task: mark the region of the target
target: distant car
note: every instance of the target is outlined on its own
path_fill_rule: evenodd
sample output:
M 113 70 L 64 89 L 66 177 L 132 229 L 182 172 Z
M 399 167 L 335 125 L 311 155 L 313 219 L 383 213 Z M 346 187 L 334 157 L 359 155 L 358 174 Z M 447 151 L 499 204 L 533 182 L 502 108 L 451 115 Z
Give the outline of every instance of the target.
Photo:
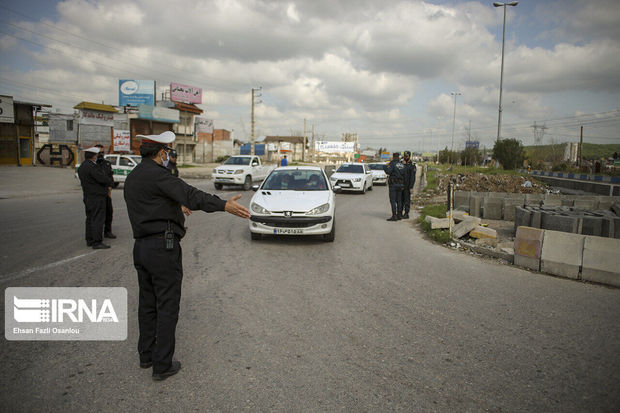
M 257 192 L 250 201 L 251 216 L 249 226 L 252 240 L 259 240 L 264 235 L 322 235 L 324 241 L 333 242 L 335 238 L 335 200 L 334 191 L 339 191 L 338 187 L 331 186 L 324 172 L 320 167 L 306 166 L 288 166 L 274 169 L 260 186 L 256 185 L 251 188 Z
M 337 169 L 335 173 L 330 176 L 330 182 L 335 186 L 340 186 L 342 190 L 354 191 L 364 193 L 368 190 L 372 190 L 373 186 L 373 178 L 368 164 L 362 163 L 344 163 Z
M 120 183 L 124 183 L 128 174 L 141 162 L 142 158 L 140 155 L 127 154 L 108 154 L 103 157 L 110 162 L 112 168 L 115 189 Z M 77 172 L 80 164 L 77 164 L 75 176 L 79 179 Z
M 260 182 L 264 180 L 274 167 L 273 165 L 262 165 L 259 156 L 243 155 L 237 155 L 229 158 L 221 165 L 213 169 L 213 176 L 215 189 L 220 190 L 225 185 L 238 185 L 242 186 L 244 190 L 249 190 L 254 182 Z
M 373 182 L 373 184 L 383 184 L 383 185 L 387 184 L 387 175 L 385 172 L 385 163 L 370 163 L 369 167 L 371 171 Z

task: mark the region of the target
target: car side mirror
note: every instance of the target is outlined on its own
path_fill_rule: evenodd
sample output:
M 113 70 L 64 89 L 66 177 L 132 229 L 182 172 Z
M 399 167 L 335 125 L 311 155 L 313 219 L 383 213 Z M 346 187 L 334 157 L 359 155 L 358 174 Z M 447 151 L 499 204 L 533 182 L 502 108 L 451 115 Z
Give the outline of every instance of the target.
M 251 189 L 255 192 L 259 189 L 259 185 L 252 185 Z
M 332 190 L 333 190 L 334 193 L 340 193 L 342 190 L 341 186 L 337 185 L 335 186 L 334 186 Z

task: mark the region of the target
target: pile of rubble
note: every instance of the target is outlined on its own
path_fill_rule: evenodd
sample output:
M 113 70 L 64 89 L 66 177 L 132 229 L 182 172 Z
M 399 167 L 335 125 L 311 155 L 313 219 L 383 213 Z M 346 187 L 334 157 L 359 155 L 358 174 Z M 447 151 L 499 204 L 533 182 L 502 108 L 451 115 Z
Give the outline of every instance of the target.
M 452 236 L 454 239 L 458 239 L 468 235 L 472 238 L 479 239 L 488 239 L 497 240 L 497 234 L 495 230 L 481 225 L 481 218 L 470 216 L 467 212 L 455 210 L 454 209 L 452 217 Z M 444 218 L 437 218 L 429 216 L 426 216 L 425 220 L 429 223 L 432 229 L 448 229 L 450 226 L 450 221 L 448 217 Z
M 455 189 L 463 191 L 489 192 L 520 193 L 528 194 L 535 193 L 548 193 L 548 186 L 529 177 L 510 175 L 487 175 L 480 173 L 466 173 L 468 174 L 446 175 L 439 177 L 438 188 L 439 192 L 445 192 L 450 181 L 455 182 Z

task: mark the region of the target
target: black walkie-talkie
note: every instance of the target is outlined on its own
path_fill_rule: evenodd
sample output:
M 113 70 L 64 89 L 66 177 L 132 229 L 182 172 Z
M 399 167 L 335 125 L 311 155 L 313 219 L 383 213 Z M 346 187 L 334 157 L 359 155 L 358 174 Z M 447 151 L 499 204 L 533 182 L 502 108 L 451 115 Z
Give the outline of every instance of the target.
M 174 233 L 171 228 L 171 224 L 169 220 L 167 223 L 167 229 L 165 232 L 165 249 L 168 250 L 173 250 L 174 246 Z

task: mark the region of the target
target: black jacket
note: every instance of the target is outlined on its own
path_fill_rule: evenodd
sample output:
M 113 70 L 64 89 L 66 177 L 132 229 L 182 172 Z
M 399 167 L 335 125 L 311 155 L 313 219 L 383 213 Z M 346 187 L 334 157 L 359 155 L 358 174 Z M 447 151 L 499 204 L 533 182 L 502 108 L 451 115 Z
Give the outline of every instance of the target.
M 385 166 L 385 171 L 389 176 L 388 181 L 389 185 L 404 185 L 404 178 L 405 166 L 400 161 L 396 160 L 392 160 L 386 168 Z
M 412 189 L 415 183 L 416 175 L 416 166 L 410 159 L 408 163 L 404 163 L 405 168 L 404 177 L 404 184 L 405 188 L 407 188 Z
M 183 237 L 185 233 L 184 223 L 185 219 L 181 209 L 182 204 L 192 210 L 201 210 L 207 212 L 224 211 L 226 202 L 218 197 L 199 190 L 189 185 L 179 178 L 173 176 L 167 168 L 148 158 L 143 158 L 142 162 L 132 170 L 126 179 L 124 186 L 124 196 L 133 233 L 135 239 L 157 234 L 163 234 L 166 230 L 168 221 L 170 221 L 172 229 L 179 237 Z
M 108 187 L 112 186 L 113 182 L 112 178 L 107 176 L 103 168 L 90 160 L 85 160 L 78 169 L 78 174 L 83 191 L 84 196 L 95 196 L 100 195 L 107 196 L 108 192 Z
M 169 162 L 167 167 L 174 176 L 177 177 L 179 176 L 179 171 L 175 162 Z
M 104 171 L 107 177 L 108 176 L 113 182 L 113 172 L 112 167 L 110 161 L 109 161 L 103 157 L 98 157 L 97 160 L 97 165 L 99 165 Z

